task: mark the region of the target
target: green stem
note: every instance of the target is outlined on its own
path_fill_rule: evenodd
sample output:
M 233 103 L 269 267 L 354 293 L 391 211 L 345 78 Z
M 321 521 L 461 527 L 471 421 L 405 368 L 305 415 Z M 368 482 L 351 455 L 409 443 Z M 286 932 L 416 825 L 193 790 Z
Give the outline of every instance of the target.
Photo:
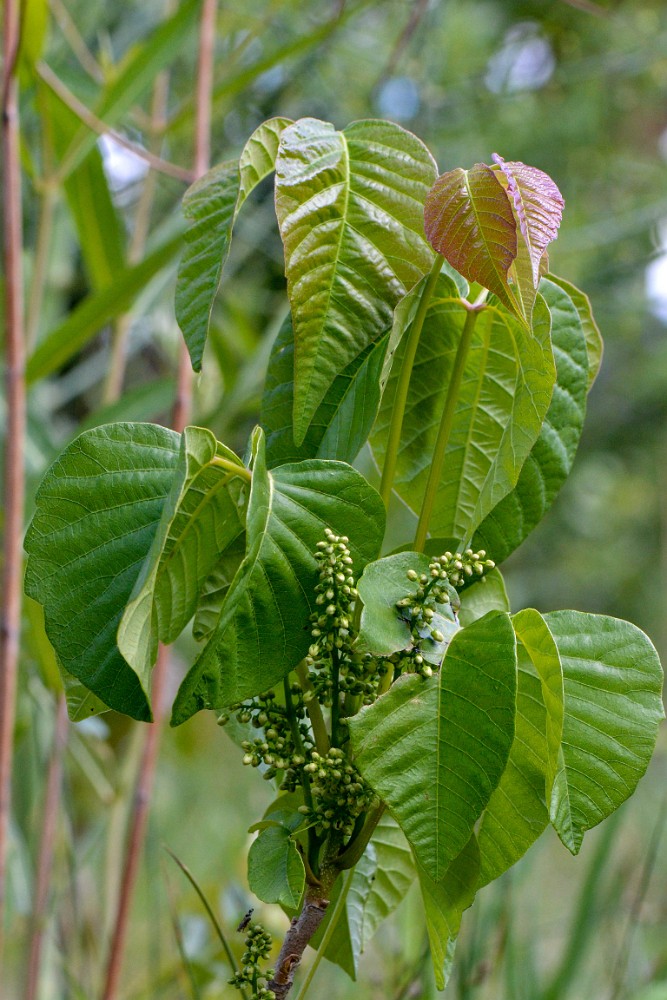
M 442 268 L 443 258 L 437 255 L 422 293 L 418 309 L 410 330 L 402 363 L 394 402 L 381 480 L 380 493 L 386 508 L 388 510 L 395 475 L 404 417 L 413 366 L 426 314 Z
M 336 866 L 340 871 L 352 868 L 360 861 L 380 819 L 384 813 L 385 807 L 384 803 L 381 803 L 369 813 L 363 827 L 358 835 L 352 838 L 345 850 L 336 860 Z
M 302 984 L 298 994 L 295 1000 L 304 1000 L 322 959 L 332 938 L 338 922 L 344 910 L 354 872 L 350 871 L 346 878 L 335 905 L 313 962 Z
M 288 676 L 284 680 L 284 690 L 286 709 L 288 719 L 295 748 L 302 757 L 306 759 L 306 751 L 302 740 L 297 717 L 294 708 L 291 690 Z M 313 804 L 310 782 L 307 772 L 302 769 L 300 770 L 301 782 L 303 787 L 305 804 L 312 810 Z
M 224 469 L 245 480 L 249 483 L 252 481 L 252 476 L 250 471 L 245 467 L 220 456 L 216 456 L 211 460 L 210 464 Z
M 437 437 L 432 458 L 414 543 L 414 549 L 419 552 L 423 552 L 428 532 L 428 528 L 440 482 L 445 455 L 452 429 L 462 380 L 478 315 L 485 308 L 484 304 L 471 305 L 463 300 L 467 313 L 448 388 Z
M 340 691 L 339 687 L 340 667 L 340 659 L 338 650 L 334 647 L 331 652 L 332 670 L 332 697 L 331 720 L 331 746 L 338 747 L 338 733 L 340 717 Z
M 324 757 L 329 751 L 329 738 L 320 704 L 317 700 L 313 686 L 310 680 L 308 669 L 302 660 L 295 669 L 296 674 L 304 694 L 305 705 L 309 717 L 317 751 Z

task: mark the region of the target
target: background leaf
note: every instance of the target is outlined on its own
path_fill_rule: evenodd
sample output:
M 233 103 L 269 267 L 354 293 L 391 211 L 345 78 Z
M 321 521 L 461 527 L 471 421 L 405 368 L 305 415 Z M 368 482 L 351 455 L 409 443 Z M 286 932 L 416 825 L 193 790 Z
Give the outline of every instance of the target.
M 496 562 L 503 562 L 539 523 L 549 509 L 570 472 L 577 449 L 585 417 L 588 376 L 586 343 L 578 312 L 569 296 L 551 281 L 542 280 L 540 288 L 552 317 L 551 334 L 557 376 L 550 405 L 537 439 L 521 470 L 516 486 L 484 519 L 474 535 L 473 547 L 486 549 Z
M 244 519 L 240 506 L 242 492 L 249 489 L 249 474 L 239 459 L 216 440 L 211 431 L 189 426 L 182 435 L 179 463 L 170 493 L 166 500 L 157 532 L 126 607 L 118 631 L 118 645 L 123 656 L 138 674 L 146 690 L 148 677 L 157 655 L 158 641 L 172 643 L 185 627 L 195 610 L 201 588 L 224 552 L 244 530 Z M 226 465 L 216 464 L 220 458 Z
M 283 678 L 305 655 L 311 640 L 308 627 L 309 616 L 315 606 L 314 590 L 318 577 L 318 565 L 312 553 L 328 525 L 335 533 L 348 535 L 356 572 L 378 552 L 384 532 L 384 510 L 379 496 L 355 470 L 345 464 L 315 460 L 281 467 L 271 472 L 266 469 L 263 433 L 258 430 L 253 439 L 253 477 L 246 522 L 247 552 L 227 594 L 216 631 L 184 680 L 173 707 L 172 725 L 180 724 L 201 708 L 222 708 L 265 690 Z
M 457 633 L 449 645 L 440 672 L 426 681 L 415 675 L 402 676 L 377 702 L 350 720 L 349 724 L 356 765 L 370 785 L 390 809 L 410 843 L 418 862 L 437 883 L 456 856 L 463 850 L 504 769 L 514 734 L 514 711 L 516 691 L 516 653 L 514 632 L 507 614 L 494 612 Z
M 151 718 L 148 694 L 116 648 L 116 632 L 122 613 L 155 535 L 166 498 L 170 491 L 178 459 L 179 435 L 157 425 L 120 423 L 86 431 L 70 444 L 47 473 L 36 496 L 36 509 L 24 543 L 28 554 L 26 592 L 44 606 L 46 631 L 63 666 L 109 707 L 143 721 Z
M 477 282 L 495 294 L 508 309 L 527 322 L 507 280 L 508 271 L 517 254 L 517 229 L 510 203 L 502 185 L 491 168 L 484 164 L 477 164 L 470 170 L 456 168 L 438 177 L 426 199 L 424 220 L 427 238 L 433 247 L 466 279 Z
M 391 327 L 393 307 L 432 265 L 432 254 L 424 238 L 422 206 L 436 173 L 432 156 L 420 140 L 396 124 L 377 121 L 356 122 L 340 133 L 331 124 L 305 118 L 284 130 L 276 162 L 276 209 L 285 251 L 285 264 L 295 337 L 294 440 L 300 445 L 318 408 L 337 375 Z
M 431 535 L 457 539 L 461 543 L 470 539 L 476 528 L 516 483 L 523 464 L 539 434 L 550 402 L 556 375 L 549 335 L 550 317 L 544 301 L 537 299 L 532 336 L 516 320 L 500 307 L 489 306 L 478 316 L 460 392 L 430 527 Z M 412 373 L 398 457 L 394 491 L 415 515 L 419 512 L 429 473 L 446 392 L 467 313 L 451 280 L 441 275 L 424 324 Z M 404 345 L 403 341 L 396 353 L 396 359 L 370 442 L 377 465 L 383 465 Z M 484 545 L 491 556 L 499 562 L 490 546 Z
M 659 723 L 664 717 L 661 695 L 663 675 L 658 656 L 649 639 L 634 625 L 617 619 L 574 611 L 555 611 L 543 616 L 555 640 L 563 667 L 565 706 L 561 766 L 554 783 L 550 809 L 551 821 L 564 845 L 574 854 L 578 853 L 585 832 L 608 816 L 633 792 L 649 761 L 654 747 Z

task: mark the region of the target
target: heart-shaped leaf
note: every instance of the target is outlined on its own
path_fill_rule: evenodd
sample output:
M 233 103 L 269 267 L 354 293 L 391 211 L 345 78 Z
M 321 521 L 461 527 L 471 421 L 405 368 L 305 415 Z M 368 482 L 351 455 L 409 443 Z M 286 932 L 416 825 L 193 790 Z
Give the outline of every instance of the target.
M 442 175 L 437 179 L 426 199 L 424 218 L 427 238 L 436 251 L 444 256 L 449 263 L 468 280 L 477 282 L 495 294 L 513 312 L 525 322 L 525 318 L 508 281 L 508 270 L 518 254 L 517 229 L 512 209 L 506 193 L 492 168 L 484 164 L 477 164 L 470 170 L 457 168 Z
M 227 161 L 213 168 L 189 188 L 183 199 L 183 209 L 188 225 L 185 234 L 185 249 L 178 273 L 175 298 L 176 317 L 187 344 L 194 370 L 200 372 L 211 313 L 230 245 L 233 225 L 243 203 L 259 182 L 273 170 L 280 134 L 291 120 L 283 118 L 273 118 L 259 126 L 245 145 L 239 161 Z
M 540 432 L 551 398 L 556 374 L 549 334 L 551 317 L 542 298 L 537 297 L 532 335 L 502 307 L 488 306 L 477 319 L 459 394 L 430 526 L 431 535 L 469 540 L 476 528 L 515 485 L 524 462 Z M 467 313 L 449 279 L 441 277 L 427 313 L 411 377 L 398 455 L 394 491 L 417 517 L 425 491 L 447 391 Z M 378 467 L 384 464 L 392 415 L 397 399 L 398 376 L 405 347 L 405 337 L 396 351 L 396 358 L 370 442 Z M 491 556 L 496 558 L 490 545 L 485 545 Z
M 235 454 L 218 442 L 209 430 L 188 426 L 182 436 L 179 464 L 171 491 L 166 501 L 156 536 L 135 585 L 118 630 L 118 644 L 121 654 L 137 673 L 145 689 L 157 654 L 158 640 L 167 643 L 173 642 L 185 627 L 195 611 L 201 589 L 221 555 L 244 530 L 244 514 L 240 509 L 241 494 L 249 489 L 250 474 Z
M 179 434 L 152 424 L 116 423 L 86 431 L 70 444 L 46 474 L 36 496 L 36 509 L 24 543 L 27 553 L 26 592 L 44 606 L 46 631 L 65 670 L 76 677 L 105 704 L 136 719 L 147 720 L 151 717 L 148 692 L 117 649 L 116 634 L 120 619 L 156 533 L 166 499 L 172 486 L 179 455 Z
M 436 175 L 435 162 L 421 140 L 391 122 L 360 121 L 338 133 L 331 124 L 313 119 L 302 119 L 283 131 L 276 163 L 276 209 L 285 251 L 285 266 L 295 334 L 294 406 L 294 441 L 300 446 L 318 408 L 337 375 L 391 327 L 393 307 L 432 265 L 433 255 L 424 238 L 422 206 Z
M 657 736 L 658 725 L 664 717 L 661 695 L 663 675 L 658 656 L 649 639 L 635 626 L 622 620 L 574 611 L 556 611 L 543 616 L 555 641 L 563 667 L 565 709 L 560 767 L 554 781 L 550 810 L 551 821 L 564 845 L 574 854 L 578 853 L 585 832 L 611 814 L 634 790 L 649 763 Z
M 550 405 L 537 440 L 523 466 L 515 488 L 486 516 L 475 533 L 472 545 L 476 548 L 485 548 L 496 562 L 503 562 L 539 523 L 548 510 L 568 476 L 576 453 L 584 421 L 588 380 L 586 344 L 578 313 L 567 293 L 550 281 L 544 280 L 540 287 L 552 318 L 551 336 L 556 364 L 557 378 Z
M 426 681 L 415 675 L 402 676 L 381 698 L 349 721 L 354 760 L 365 779 L 389 807 L 409 841 L 420 864 L 435 882 L 443 878 L 450 864 L 469 841 L 474 826 L 502 775 L 513 739 L 516 689 L 516 639 L 508 614 L 493 612 L 454 635 L 446 653 L 440 672 Z
M 379 496 L 360 474 L 344 463 L 314 460 L 283 466 L 270 472 L 266 469 L 264 435 L 258 428 L 253 437 L 253 476 L 246 521 L 246 555 L 226 595 L 215 633 L 183 681 L 173 707 L 172 725 L 178 725 L 202 708 L 221 709 L 269 688 L 278 682 L 305 656 L 310 642 L 309 617 L 315 606 L 315 588 L 318 578 L 318 565 L 313 554 L 327 527 L 349 537 L 355 572 L 377 554 L 384 534 L 384 509 Z

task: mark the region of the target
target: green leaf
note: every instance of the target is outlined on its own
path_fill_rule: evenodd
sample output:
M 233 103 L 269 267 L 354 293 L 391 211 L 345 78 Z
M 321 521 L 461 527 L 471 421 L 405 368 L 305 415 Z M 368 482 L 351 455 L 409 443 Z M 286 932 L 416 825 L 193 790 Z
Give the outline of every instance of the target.
M 526 319 L 508 281 L 508 271 L 517 254 L 517 229 L 511 205 L 505 190 L 492 169 L 484 164 L 477 164 L 470 170 L 457 168 L 442 175 L 436 180 L 426 200 L 424 218 L 426 235 L 432 246 L 466 279 L 477 282 L 495 294 L 505 306 L 526 324 Z
M 409 569 L 421 574 L 429 572 L 429 558 L 421 553 L 407 551 L 394 554 L 368 564 L 357 583 L 357 588 L 363 604 L 358 643 L 360 650 L 379 656 L 388 656 L 395 652 L 412 648 L 413 642 L 409 624 L 395 604 L 401 599 L 415 594 L 420 586 L 419 581 L 412 581 L 406 576 Z M 441 614 L 434 614 L 432 626 L 441 630 L 446 638 L 442 644 L 429 639 L 424 641 L 424 654 L 428 662 L 440 663 L 452 635 L 458 628 L 455 622 Z
M 587 385 L 587 354 L 584 334 L 577 311 L 568 295 L 552 282 L 544 280 L 540 287 L 552 317 L 551 337 L 556 365 L 557 378 L 550 405 L 539 435 L 522 469 L 516 486 L 487 516 L 475 533 L 472 546 L 486 548 L 496 562 L 503 562 L 521 543 L 543 518 L 569 475 L 577 449 L 585 417 Z
M 94 694 L 77 678 L 64 668 L 58 660 L 59 669 L 63 684 L 69 717 L 72 722 L 78 722 L 109 711 L 109 707 Z
M 22 82 L 28 85 L 34 81 L 34 68 L 41 58 L 47 38 L 49 22 L 49 7 L 48 0 L 23 0 L 20 9 L 21 25 L 17 63 Z
M 473 903 L 479 878 L 479 852 L 474 833 L 459 855 L 453 860 L 441 881 L 435 881 L 418 865 L 418 872 L 437 989 L 444 990 L 451 972 L 454 950 L 463 912 Z
M 295 334 L 294 441 L 300 445 L 318 408 L 337 375 L 391 327 L 393 307 L 432 265 L 432 254 L 424 238 L 422 206 L 435 176 L 435 164 L 425 145 L 413 135 L 391 122 L 359 121 L 338 133 L 330 123 L 304 118 L 283 131 L 276 163 L 276 210 L 285 249 L 286 273 Z
M 128 310 L 139 293 L 157 273 L 171 261 L 181 244 L 181 235 L 170 239 L 148 254 L 139 264 L 128 266 L 115 275 L 112 282 L 100 290 L 90 294 L 61 322 L 46 335 L 29 359 L 26 372 L 27 382 L 32 383 L 56 371 L 81 350 L 89 340 L 110 321 Z
M 501 307 L 488 306 L 477 319 L 457 404 L 430 527 L 431 534 L 467 541 L 486 516 L 515 485 L 524 462 L 540 432 L 551 398 L 556 374 L 549 336 L 550 318 L 545 302 L 539 296 L 535 306 L 533 334 L 529 333 Z M 467 313 L 449 279 L 441 278 L 427 313 L 411 377 L 393 488 L 405 505 L 417 516 L 423 499 L 449 381 Z M 405 341 L 401 342 L 370 441 L 377 464 L 383 466 Z M 498 561 L 490 545 L 483 546 Z
M 283 118 L 273 118 L 262 124 L 252 135 L 244 147 L 239 161 L 227 161 L 213 168 L 189 188 L 183 199 L 183 209 L 188 225 L 185 232 L 185 251 L 179 268 L 175 297 L 176 317 L 187 344 L 194 370 L 200 371 L 213 304 L 219 287 L 224 265 L 228 255 L 233 225 L 241 207 L 256 185 L 273 170 L 280 134 L 291 120 Z
M 188 426 L 182 435 L 179 463 L 170 493 L 166 500 L 156 535 L 135 584 L 118 630 L 118 645 L 121 653 L 140 678 L 144 690 L 148 691 L 150 672 L 157 656 L 158 642 L 172 643 L 185 627 L 195 611 L 200 591 L 219 559 L 219 555 L 244 531 L 244 520 L 240 508 L 243 491 L 248 488 L 250 474 L 233 452 L 218 442 L 209 430 Z
M 585 335 L 588 360 L 588 389 L 590 389 L 600 369 L 603 353 L 603 341 L 598 327 L 594 319 L 589 298 L 573 284 L 553 274 L 549 274 L 549 279 L 567 293 L 577 310 Z
M 368 436 L 376 416 L 380 401 L 380 379 L 388 338 L 384 336 L 377 344 L 371 345 L 348 365 L 334 380 L 317 411 L 300 446 L 295 446 L 293 434 L 294 378 L 294 342 L 291 320 L 288 316 L 281 328 L 271 352 L 262 402 L 262 425 L 267 435 L 267 458 L 270 467 L 288 462 L 317 457 L 352 462 L 357 456 Z
M 265 903 L 277 903 L 293 909 L 298 907 L 305 883 L 305 872 L 304 863 L 293 839 L 289 828 L 281 825 L 272 825 L 260 831 L 250 848 L 248 855 L 248 883 L 252 892 Z
M 355 470 L 343 463 L 315 460 L 282 466 L 270 473 L 266 468 L 263 432 L 258 429 L 253 436 L 253 475 L 246 522 L 246 555 L 226 596 L 217 629 L 182 684 L 174 704 L 172 724 L 176 726 L 204 707 L 220 709 L 265 690 L 280 681 L 305 655 L 310 644 L 309 617 L 315 606 L 314 589 L 318 579 L 318 565 L 313 554 L 327 527 L 350 538 L 351 553 L 357 573 L 378 552 L 384 532 L 384 510 L 378 494 Z
M 556 643 L 563 667 L 565 708 L 560 768 L 555 778 L 550 808 L 550 820 L 564 845 L 574 854 L 579 852 L 585 831 L 603 820 L 631 795 L 647 767 L 655 744 L 659 723 L 664 717 L 661 695 L 663 675 L 658 656 L 649 639 L 635 626 L 622 620 L 574 611 L 559 611 L 546 614 L 544 619 Z
M 193 637 L 198 642 L 210 639 L 218 623 L 226 595 L 245 555 L 245 535 L 240 533 L 220 556 L 215 568 L 202 586 L 193 622 Z
M 509 615 L 494 611 L 456 634 L 449 645 L 440 672 L 426 681 L 415 675 L 402 676 L 384 696 L 349 721 L 355 763 L 366 780 L 391 810 L 427 874 L 437 882 L 470 839 L 472 830 L 502 775 L 513 739 L 516 689 L 516 641 Z
M 481 618 L 490 611 L 495 610 L 509 612 L 511 609 L 503 578 L 499 569 L 495 568 L 486 573 L 484 577 L 463 590 L 460 596 L 461 604 L 458 616 L 460 624 L 464 627 Z
M 46 631 L 64 668 L 111 708 L 143 721 L 151 718 L 149 700 L 135 672 L 127 664 L 116 646 L 116 633 L 123 611 L 156 533 L 166 498 L 172 485 L 178 460 L 179 435 L 156 425 L 119 423 L 86 431 L 67 447 L 45 476 L 36 496 L 36 509 L 24 543 L 27 553 L 26 592 L 44 606 Z

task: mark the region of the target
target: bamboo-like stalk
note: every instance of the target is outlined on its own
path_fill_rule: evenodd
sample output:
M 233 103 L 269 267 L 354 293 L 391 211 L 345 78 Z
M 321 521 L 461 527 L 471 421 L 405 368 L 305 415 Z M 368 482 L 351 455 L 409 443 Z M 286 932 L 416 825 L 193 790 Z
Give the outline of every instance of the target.
M 126 855 L 124 873 L 109 956 L 102 1000 L 116 1000 L 129 922 L 130 906 L 139 869 L 139 864 L 145 837 L 151 794 L 157 762 L 160 730 L 161 710 L 168 663 L 168 650 L 161 645 L 153 675 L 153 699 L 155 723 L 147 728 L 146 739 L 139 769 Z M 213 77 L 213 56 L 217 0 L 204 0 L 200 24 L 197 92 L 198 96 L 194 163 L 196 176 L 200 176 L 208 170 L 210 151 L 211 100 Z M 179 368 L 176 396 L 172 413 L 171 425 L 175 430 L 182 431 L 190 417 L 192 398 L 192 374 L 187 350 L 183 344 L 179 354 Z
M 212 98 L 214 71 L 214 53 L 217 0 L 203 0 L 199 39 L 199 55 L 196 94 L 197 98 L 197 115 L 195 125 L 194 172 L 195 178 L 199 178 L 208 170 L 210 163 Z M 172 414 L 172 428 L 180 433 L 187 424 L 192 407 L 193 373 L 187 346 L 183 340 L 179 346 L 176 396 Z
M 166 647 L 160 646 L 153 674 L 152 697 L 156 722 L 147 729 L 134 797 L 132 818 L 117 911 L 102 996 L 104 1000 L 112 1000 L 116 997 L 119 983 L 129 922 L 130 908 L 138 873 L 148 820 L 151 796 L 157 760 L 160 730 L 159 722 L 162 709 L 168 654 Z
M 0 982 L 3 982 L 2 965 L 8 835 L 11 806 L 11 777 L 21 611 L 22 571 L 22 547 L 25 483 L 23 458 L 26 420 L 25 351 L 23 305 L 21 186 L 18 87 L 16 64 L 20 33 L 20 0 L 5 0 L 3 24 L 3 68 L 1 110 L 2 154 L 2 196 L 4 215 L 3 251 L 5 278 L 6 407 L 4 494 L 5 502 L 4 533 L 4 558 L 2 576 L 0 622 Z
M 58 816 L 58 810 L 62 778 L 64 752 L 67 742 L 69 722 L 65 695 L 63 693 L 58 700 L 51 756 L 48 769 L 42 829 L 38 858 L 36 880 L 31 921 L 31 932 L 26 975 L 25 1000 L 35 1000 L 38 996 L 40 965 L 44 937 Z

